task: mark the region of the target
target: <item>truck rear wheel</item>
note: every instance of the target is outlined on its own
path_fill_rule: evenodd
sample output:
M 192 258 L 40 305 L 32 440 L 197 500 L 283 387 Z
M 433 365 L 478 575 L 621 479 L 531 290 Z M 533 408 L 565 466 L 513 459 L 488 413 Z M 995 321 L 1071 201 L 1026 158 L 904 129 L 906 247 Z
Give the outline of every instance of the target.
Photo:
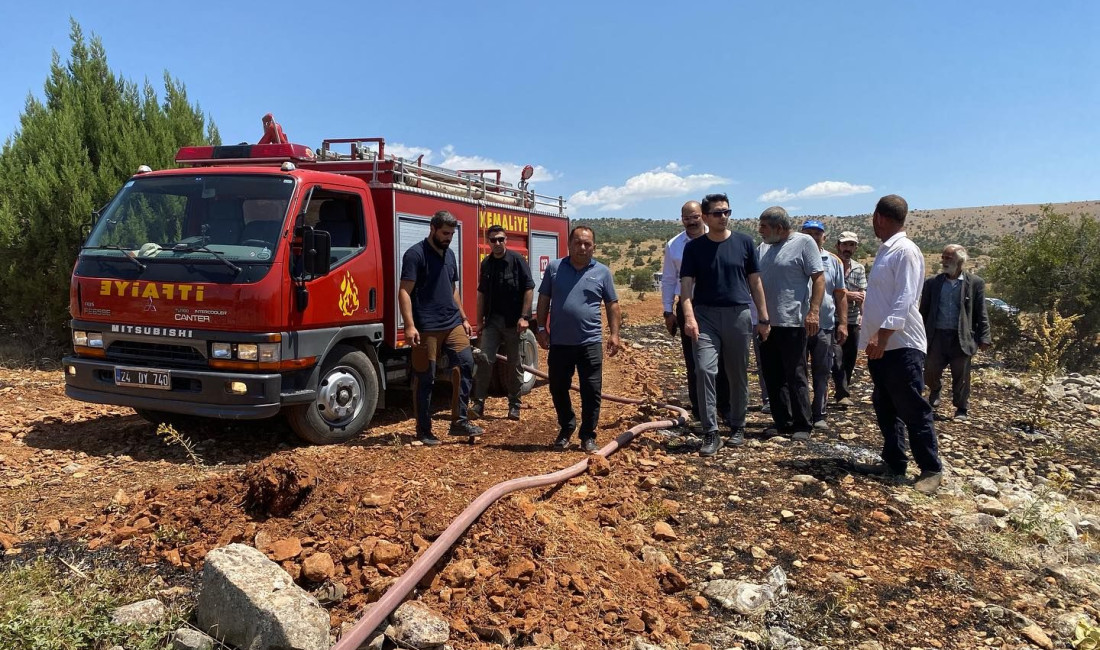
M 379 394 L 379 381 L 373 364 L 365 353 L 349 346 L 341 345 L 335 347 L 323 361 L 316 399 L 310 404 L 291 407 L 287 409 L 286 417 L 291 427 L 300 438 L 312 444 L 331 444 L 344 442 L 358 436 L 372 419 L 377 406 Z
M 539 349 L 535 336 L 529 330 L 524 332 L 520 339 L 520 355 L 521 365 L 528 366 L 539 369 L 538 353 Z M 508 370 L 507 366 L 504 362 L 494 365 L 495 383 L 501 395 L 507 395 L 507 379 L 506 374 Z M 537 378 L 534 374 L 521 368 L 521 378 L 520 395 L 527 395 L 535 385 Z

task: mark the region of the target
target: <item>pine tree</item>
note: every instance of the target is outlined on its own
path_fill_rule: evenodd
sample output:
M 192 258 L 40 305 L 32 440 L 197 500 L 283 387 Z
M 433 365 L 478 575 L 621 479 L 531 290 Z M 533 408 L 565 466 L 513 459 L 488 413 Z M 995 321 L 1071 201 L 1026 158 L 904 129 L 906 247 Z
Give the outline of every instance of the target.
M 67 63 L 54 51 L 50 73 L 44 85 L 44 98 L 29 96 L 17 131 L 6 140 L 0 153 L 0 287 L 0 325 L 24 332 L 37 344 L 65 340 L 68 315 L 69 277 L 93 211 L 105 205 L 142 163 L 160 169 L 173 166 L 176 150 L 183 145 L 220 143 L 218 131 L 197 106 L 189 103 L 184 85 L 165 72 L 163 102 L 147 79 L 142 86 L 117 76 L 110 69 L 101 40 L 93 34 L 88 42 L 76 21 L 71 22 L 71 47 Z

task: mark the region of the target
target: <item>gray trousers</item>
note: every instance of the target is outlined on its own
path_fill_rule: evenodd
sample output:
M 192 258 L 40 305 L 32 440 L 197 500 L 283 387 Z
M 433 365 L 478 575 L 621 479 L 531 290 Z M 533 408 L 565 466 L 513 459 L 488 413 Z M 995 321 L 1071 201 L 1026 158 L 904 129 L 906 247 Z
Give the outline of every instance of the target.
M 810 359 L 811 380 L 813 397 L 811 405 L 812 421 L 816 422 L 825 418 L 825 411 L 828 394 L 828 385 L 834 358 L 834 330 L 819 329 L 815 335 L 807 338 L 807 346 Z
M 491 373 L 496 363 L 500 363 L 496 358 L 499 349 L 503 345 L 503 354 L 507 356 L 507 365 L 512 369 L 507 373 L 508 381 L 507 387 L 509 406 L 519 406 L 522 377 L 520 350 L 520 336 L 515 325 L 510 327 L 506 326 L 503 317 L 494 315 L 488 318 L 483 329 L 479 334 L 479 348 L 488 356 L 489 364 L 479 364 L 474 389 L 474 399 L 478 402 L 484 402 L 488 394 Z
M 700 418 L 704 433 L 714 432 L 718 430 L 716 379 L 719 361 L 723 362 L 730 391 L 730 427 L 744 427 L 748 400 L 748 386 L 747 373 L 749 358 L 749 348 L 752 330 L 750 312 L 747 305 L 724 307 L 700 305 L 695 308 L 695 316 L 699 329 L 699 336 L 693 347 L 696 369 L 696 383 L 699 400 Z
M 972 357 L 964 352 L 959 343 L 958 332 L 951 330 L 933 329 L 929 334 L 928 350 L 924 375 L 925 384 L 929 387 L 929 400 L 939 397 L 942 386 L 942 375 L 945 368 L 950 366 L 952 378 L 952 403 L 956 410 L 965 413 L 968 408 L 968 401 L 971 388 L 971 363 Z

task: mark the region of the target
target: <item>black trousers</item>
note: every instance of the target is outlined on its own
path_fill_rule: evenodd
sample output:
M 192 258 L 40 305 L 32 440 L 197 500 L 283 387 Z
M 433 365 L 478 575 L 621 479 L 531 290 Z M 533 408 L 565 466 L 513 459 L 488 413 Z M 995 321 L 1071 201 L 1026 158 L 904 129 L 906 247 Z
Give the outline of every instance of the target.
M 836 346 L 832 374 L 834 383 L 835 395 L 837 400 L 850 397 L 850 388 L 857 357 L 861 325 L 848 325 L 848 337 L 844 344 Z
M 950 366 L 952 381 L 952 402 L 957 412 L 967 412 L 970 387 L 971 356 L 966 354 L 961 348 L 957 331 L 951 330 L 934 329 L 930 333 L 928 356 L 924 376 L 925 383 L 929 389 L 929 400 L 938 397 L 942 387 L 942 375 L 945 368 Z
M 773 421 L 781 433 L 812 430 L 811 409 L 807 376 L 806 331 L 805 327 L 778 327 L 772 326 L 767 339 L 761 345 L 762 363 Z
M 586 345 L 550 345 L 547 360 L 550 390 L 560 429 L 572 431 L 576 428 L 576 417 L 569 394 L 571 383 L 575 372 L 578 378 L 581 400 L 580 439 L 594 438 L 600 415 L 602 384 L 602 343 L 598 342 Z
M 923 396 L 925 353 L 912 347 L 886 351 L 880 359 L 868 360 L 868 368 L 873 384 L 872 402 L 884 441 L 882 460 L 899 472 L 909 464 L 905 449 L 905 435 L 908 431 L 909 446 L 918 465 L 922 471 L 940 472 L 942 467 L 938 454 L 938 443 L 933 426 L 933 411 L 929 403 Z
M 691 413 L 696 420 L 701 419 L 696 376 L 696 366 L 691 338 L 683 334 L 684 317 L 681 305 L 678 300 L 675 309 L 676 318 L 680 331 L 680 336 L 687 375 L 688 390 Z M 730 389 L 723 362 L 719 361 L 715 387 L 716 393 L 716 406 L 720 422 L 729 423 L 731 416 Z

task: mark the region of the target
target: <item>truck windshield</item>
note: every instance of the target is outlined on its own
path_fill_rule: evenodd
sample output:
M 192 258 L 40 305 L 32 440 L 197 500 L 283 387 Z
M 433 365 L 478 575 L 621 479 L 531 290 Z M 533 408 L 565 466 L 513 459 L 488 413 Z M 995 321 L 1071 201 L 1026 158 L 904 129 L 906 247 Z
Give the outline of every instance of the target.
M 283 227 L 295 180 L 281 176 L 216 174 L 212 175 L 176 175 L 130 179 L 105 209 L 84 246 L 84 253 L 113 257 L 126 256 L 144 263 L 187 257 L 189 261 L 208 260 L 216 265 L 229 261 L 270 264 L 283 233 Z

